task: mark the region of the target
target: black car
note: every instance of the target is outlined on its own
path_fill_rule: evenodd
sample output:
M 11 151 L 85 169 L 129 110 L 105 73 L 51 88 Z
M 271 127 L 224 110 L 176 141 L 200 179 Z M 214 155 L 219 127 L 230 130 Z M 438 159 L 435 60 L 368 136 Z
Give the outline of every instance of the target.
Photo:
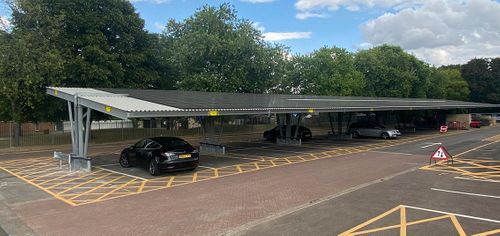
M 271 141 L 275 141 L 280 135 L 280 126 L 276 126 L 276 127 L 270 130 L 265 131 L 263 135 L 265 139 Z M 299 137 L 303 140 L 311 139 L 312 138 L 312 134 L 311 130 L 303 126 L 299 126 L 298 134 L 298 138 Z M 298 126 L 295 125 L 291 126 L 291 130 L 292 138 L 294 135 L 297 127 Z M 286 126 L 282 124 L 281 128 L 282 130 L 282 134 L 285 135 L 286 131 Z
M 199 160 L 199 151 L 182 139 L 174 137 L 157 137 L 155 138 L 148 138 L 141 140 L 135 144 L 123 150 L 121 153 L 119 162 L 122 167 L 126 168 L 134 166 L 146 166 L 150 174 L 154 176 L 159 175 L 162 171 L 171 170 L 193 170 L 198 166 Z

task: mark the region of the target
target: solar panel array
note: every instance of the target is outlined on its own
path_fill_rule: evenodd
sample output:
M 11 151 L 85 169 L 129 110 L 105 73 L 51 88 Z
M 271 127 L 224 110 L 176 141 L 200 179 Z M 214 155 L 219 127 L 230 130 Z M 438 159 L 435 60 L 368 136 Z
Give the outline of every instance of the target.
M 387 107 L 402 108 L 407 107 L 420 108 L 424 107 L 431 108 L 441 108 L 445 109 L 449 108 L 486 107 L 498 106 L 498 105 L 436 99 L 406 98 L 368 97 L 347 97 L 325 96 L 291 95 L 269 94 L 235 93 L 207 92 L 191 91 L 169 90 L 129 89 L 116 89 L 104 88 L 98 90 L 101 90 L 116 94 L 126 94 L 131 97 L 155 103 L 182 109 L 258 109 L 281 108 L 312 108 L 316 109 L 337 107 L 337 109 L 359 107 L 359 108 L 376 107 Z

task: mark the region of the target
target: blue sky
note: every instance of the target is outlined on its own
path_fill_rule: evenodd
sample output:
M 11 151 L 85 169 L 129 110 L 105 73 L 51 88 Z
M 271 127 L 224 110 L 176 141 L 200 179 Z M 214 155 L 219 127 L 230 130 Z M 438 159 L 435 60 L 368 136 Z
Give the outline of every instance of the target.
M 324 18 L 311 18 L 306 20 L 296 19 L 297 11 L 294 6 L 294 1 L 285 0 L 266 3 L 255 3 L 236 1 L 226 1 L 235 6 L 240 18 L 244 18 L 256 23 L 258 28 L 263 27 L 263 33 L 270 32 L 310 32 L 309 38 L 282 40 L 275 42 L 289 46 L 293 53 L 308 53 L 323 46 L 332 46 L 334 45 L 352 50 L 356 50 L 358 45 L 362 43 L 362 37 L 359 29 L 359 25 L 367 20 L 370 16 L 375 17 L 376 13 L 357 12 L 353 12 L 343 9 L 338 10 Z M 198 1 L 194 0 L 176 1 L 173 0 L 162 3 L 158 3 L 154 1 L 148 1 L 132 2 L 141 16 L 146 22 L 146 28 L 151 32 L 161 32 L 161 26 L 164 26 L 168 19 L 182 20 L 190 16 L 199 8 L 205 4 L 216 6 L 220 5 L 221 1 Z
M 255 23 L 255 27 L 262 29 L 265 40 L 282 44 L 289 47 L 293 53 L 307 54 L 323 46 L 334 46 L 346 48 L 352 52 L 386 43 L 400 46 L 408 52 L 430 64 L 437 66 L 441 65 L 465 63 L 472 58 L 489 57 L 500 57 L 500 21 L 498 17 L 500 10 L 500 0 L 228 0 L 227 2 L 235 6 L 239 17 L 247 19 Z M 159 32 L 169 19 L 183 20 L 193 14 L 197 9 L 206 4 L 214 6 L 220 5 L 223 1 L 211 0 L 207 1 L 193 0 L 130 0 L 146 23 L 146 29 L 151 32 Z M 0 26 L 9 24 L 9 12 L 0 0 Z

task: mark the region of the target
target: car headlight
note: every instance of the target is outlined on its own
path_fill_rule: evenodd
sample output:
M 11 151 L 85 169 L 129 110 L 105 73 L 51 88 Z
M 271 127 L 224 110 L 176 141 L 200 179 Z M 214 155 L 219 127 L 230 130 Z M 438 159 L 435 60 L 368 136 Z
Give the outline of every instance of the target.
M 199 153 L 199 150 L 195 149 L 195 150 L 191 152 L 193 153 Z

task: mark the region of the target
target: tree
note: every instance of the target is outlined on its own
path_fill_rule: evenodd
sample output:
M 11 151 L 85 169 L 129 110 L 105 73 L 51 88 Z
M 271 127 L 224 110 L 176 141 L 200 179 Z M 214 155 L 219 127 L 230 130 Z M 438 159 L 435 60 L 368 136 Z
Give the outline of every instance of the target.
M 13 0 L 10 4 L 12 11 L 12 30 L 11 35 L 12 49 L 19 50 L 25 54 L 14 55 L 19 61 L 10 65 L 31 78 L 35 77 L 34 73 L 44 76 L 47 80 L 40 84 L 30 83 L 21 92 L 22 97 L 37 95 L 37 99 L 29 99 L 30 107 L 39 109 L 19 113 L 23 120 L 58 119 L 54 115 L 61 111 L 64 106 L 46 106 L 51 99 L 44 95 L 45 86 L 49 85 L 89 87 L 122 87 L 141 88 L 154 87 L 159 79 L 158 65 L 155 61 L 158 48 L 154 45 L 158 41 L 157 36 L 150 35 L 143 29 L 144 21 L 138 16 L 130 2 L 118 0 L 84 0 L 64 1 L 42 0 L 38 1 L 20 0 Z M 34 67 L 27 71 L 31 67 L 25 67 L 24 64 L 29 64 Z M 29 91 L 36 91 L 36 94 L 25 94 Z M 57 58 L 56 64 L 49 64 Z M 43 67 L 45 71 L 39 71 L 39 67 Z M 49 56 L 49 61 L 44 60 Z
M 162 36 L 166 56 L 163 60 L 168 60 L 176 70 L 175 74 L 177 78 L 174 86 L 179 89 L 190 90 L 234 92 L 253 92 L 258 93 L 267 91 L 275 85 L 277 80 L 282 77 L 284 69 L 284 55 L 285 51 L 282 47 L 270 45 L 263 40 L 260 32 L 253 27 L 250 21 L 237 18 L 236 12 L 233 7 L 228 4 L 223 4 L 218 7 L 205 6 L 200 9 L 192 16 L 180 22 L 170 20 Z
M 58 73 L 61 69 L 63 65 L 60 54 L 46 43 L 46 38 L 40 36 L 35 33 L 22 31 L 15 29 L 11 32 L 0 31 L 0 94 L 3 99 L 2 103 L 7 103 L 9 106 L 2 111 L 3 115 L 14 121 L 15 137 L 15 144 L 19 144 L 20 128 L 20 123 L 29 119 L 37 119 L 33 117 L 33 111 L 37 109 L 51 110 L 51 107 L 40 107 L 39 105 L 43 99 L 44 95 L 43 91 L 46 85 L 56 83 L 59 77 Z
M 462 78 L 461 73 L 459 67 L 453 66 L 443 66 L 437 69 L 433 68 L 431 73 L 430 82 L 433 86 L 430 86 L 427 94 L 429 98 L 437 98 L 453 100 L 468 101 L 470 92 L 469 87 L 466 81 Z
M 304 94 L 323 95 L 349 96 L 356 95 L 361 95 L 365 84 L 364 75 L 355 69 L 353 55 L 345 49 L 335 47 L 331 48 L 324 47 L 309 55 L 303 56 L 297 56 L 293 58 L 289 66 L 287 78 L 290 82 L 282 84 L 285 89 L 292 93 Z
M 441 73 L 443 73 L 447 79 L 447 83 L 445 84 L 446 92 L 446 99 L 455 100 L 468 101 L 469 99 L 470 89 L 469 91 L 469 86 L 466 81 L 462 78 L 461 73 L 459 69 L 440 69 Z M 434 85 L 437 86 L 439 85 Z
M 468 83 L 470 87 L 470 92 L 471 101 L 477 102 L 500 103 L 500 58 L 490 59 L 484 58 L 479 59 L 473 59 L 463 65 L 461 70 L 462 76 Z
M 355 63 L 357 70 L 363 73 L 366 79 L 366 95 L 373 96 L 406 97 L 425 97 L 429 84 L 429 80 L 430 70 L 428 65 L 396 46 L 383 45 L 358 52 L 355 57 Z
M 47 35 L 50 40 L 57 50 L 61 51 L 65 61 L 63 85 L 72 86 L 97 87 L 137 87 L 144 88 L 158 78 L 157 73 L 150 66 L 149 53 L 153 50 L 151 38 L 143 28 L 145 23 L 138 15 L 130 2 L 117 0 L 84 0 L 64 1 L 42 0 L 38 1 L 16 0 L 13 12 L 13 22 L 15 28 L 34 31 L 42 34 L 46 34 L 46 28 L 57 28 L 59 35 Z M 43 17 L 39 18 L 32 16 L 36 12 L 42 12 Z M 52 19 L 60 19 L 61 24 L 54 26 Z

